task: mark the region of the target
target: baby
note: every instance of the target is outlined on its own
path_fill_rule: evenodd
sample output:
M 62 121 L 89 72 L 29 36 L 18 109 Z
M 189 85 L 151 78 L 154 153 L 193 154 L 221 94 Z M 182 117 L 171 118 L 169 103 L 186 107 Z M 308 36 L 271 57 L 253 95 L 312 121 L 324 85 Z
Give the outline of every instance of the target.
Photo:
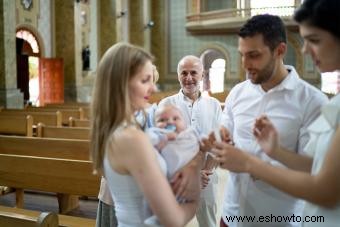
M 174 174 L 192 160 L 200 150 L 200 136 L 197 130 L 191 127 L 187 127 L 180 110 L 175 105 L 165 105 L 158 108 L 155 112 L 155 127 L 148 128 L 146 132 L 150 139 L 153 145 L 160 153 L 167 165 L 167 178 L 171 179 Z M 151 214 L 150 209 L 146 208 L 146 215 L 148 218 L 143 222 L 148 226 L 158 226 L 160 225 L 156 216 Z M 185 199 L 180 199 L 179 202 L 185 202 Z
M 155 112 L 155 127 L 152 127 L 146 130 L 146 132 L 150 139 L 154 147 L 159 151 L 161 155 L 164 159 L 167 165 L 167 174 L 168 180 L 180 169 L 184 166 L 196 156 L 200 149 L 200 135 L 197 129 L 191 127 L 187 127 L 182 114 L 180 110 L 176 106 L 172 105 L 166 105 L 158 108 Z

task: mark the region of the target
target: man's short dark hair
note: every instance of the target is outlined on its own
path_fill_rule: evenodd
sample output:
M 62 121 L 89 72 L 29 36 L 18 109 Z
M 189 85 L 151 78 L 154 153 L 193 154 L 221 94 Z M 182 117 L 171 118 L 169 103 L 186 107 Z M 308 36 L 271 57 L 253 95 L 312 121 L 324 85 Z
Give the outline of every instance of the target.
M 258 34 L 262 34 L 265 45 L 269 46 L 272 52 L 281 42 L 286 43 L 286 33 L 285 26 L 281 18 L 278 16 L 266 14 L 258 15 L 254 16 L 247 21 L 239 31 L 238 35 L 243 38 L 252 37 Z

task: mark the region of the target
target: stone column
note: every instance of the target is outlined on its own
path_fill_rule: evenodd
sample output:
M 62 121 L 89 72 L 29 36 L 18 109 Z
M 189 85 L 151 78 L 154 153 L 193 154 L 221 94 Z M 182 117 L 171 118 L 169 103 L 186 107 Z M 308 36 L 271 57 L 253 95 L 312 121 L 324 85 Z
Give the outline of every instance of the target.
M 115 0 L 102 0 L 98 1 L 98 19 L 99 17 L 98 24 L 98 28 L 99 48 L 98 55 L 99 59 L 100 59 L 107 49 L 111 47 L 112 45 L 116 43 L 116 18 L 117 20 L 116 13 Z
M 167 15 L 167 4 L 168 4 L 166 0 L 151 0 L 151 17 L 154 22 L 155 20 L 155 24 L 151 31 L 151 52 L 155 57 L 155 63 L 160 75 L 159 82 L 162 83 L 164 79 L 168 72 L 167 71 L 168 66 L 167 65 L 168 50 L 167 47 L 167 25 L 166 21 Z
M 64 62 L 64 96 L 65 102 L 75 102 L 77 99 L 76 84 L 76 50 L 75 43 L 76 43 L 75 36 L 75 17 L 74 8 L 75 1 L 70 0 L 64 1 L 56 0 L 58 1 L 54 1 L 55 15 L 55 38 L 56 58 L 63 58 Z M 79 58 L 82 56 L 77 56 Z M 63 17 L 57 17 L 62 16 Z
M 130 24 L 129 25 L 129 33 L 130 43 L 143 47 L 144 45 L 144 22 L 143 9 L 144 1 L 140 0 L 136 1 L 134 0 L 130 0 L 129 3 L 128 15 Z
M 16 51 L 16 41 L 15 30 L 16 26 L 15 7 L 15 1 L 11 0 L 0 0 L 0 57 L 0 105 L 9 108 L 23 108 L 23 95 L 17 88 Z

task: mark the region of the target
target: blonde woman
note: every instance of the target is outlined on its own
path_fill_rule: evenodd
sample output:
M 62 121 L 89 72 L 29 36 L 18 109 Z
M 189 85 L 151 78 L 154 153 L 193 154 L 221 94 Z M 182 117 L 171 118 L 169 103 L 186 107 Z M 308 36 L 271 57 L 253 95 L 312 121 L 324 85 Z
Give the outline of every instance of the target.
M 128 44 L 118 43 L 110 48 L 104 55 L 99 64 L 93 95 L 91 133 L 91 154 L 95 170 L 104 174 L 114 202 L 118 226 L 143 226 L 143 197 L 147 200 L 152 210 L 163 226 L 184 226 L 194 216 L 199 196 L 199 176 L 197 171 L 196 181 L 190 185 L 192 203 L 178 204 L 165 175 L 166 167 L 164 160 L 153 148 L 147 137 L 135 119 L 134 113 L 147 107 L 149 98 L 154 91 L 152 56 L 140 48 Z

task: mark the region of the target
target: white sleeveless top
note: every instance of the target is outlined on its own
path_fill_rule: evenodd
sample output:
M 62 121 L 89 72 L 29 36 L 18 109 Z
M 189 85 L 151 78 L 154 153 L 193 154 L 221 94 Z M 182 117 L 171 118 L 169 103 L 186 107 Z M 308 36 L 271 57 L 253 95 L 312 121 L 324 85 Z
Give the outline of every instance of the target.
M 331 99 L 329 103 L 322 107 L 322 114 L 310 125 L 309 130 L 311 134 L 311 138 L 305 149 L 313 157 L 312 175 L 316 175 L 320 170 L 322 166 L 329 147 L 331 143 L 335 133 L 340 124 L 340 93 Z M 336 227 L 340 226 L 340 202 L 334 208 L 330 209 L 324 208 L 315 204 L 306 201 L 304 212 L 304 216 L 309 218 L 311 218 L 307 220 L 316 220 L 316 216 L 320 216 L 324 218 L 324 222 L 305 222 L 302 226 L 314 227 L 323 226 L 332 227 Z
M 143 222 L 145 218 L 144 209 L 145 207 L 143 202 L 144 200 L 144 196 L 134 178 L 130 175 L 123 175 L 118 173 L 112 169 L 108 159 L 106 155 L 105 156 L 103 164 L 104 174 L 107 181 L 107 184 L 110 189 L 111 193 L 115 206 L 116 215 L 118 223 L 118 227 L 138 227 L 145 226 Z M 155 150 L 161 169 L 165 176 L 167 171 L 166 164 L 163 158 L 159 154 L 156 150 Z

